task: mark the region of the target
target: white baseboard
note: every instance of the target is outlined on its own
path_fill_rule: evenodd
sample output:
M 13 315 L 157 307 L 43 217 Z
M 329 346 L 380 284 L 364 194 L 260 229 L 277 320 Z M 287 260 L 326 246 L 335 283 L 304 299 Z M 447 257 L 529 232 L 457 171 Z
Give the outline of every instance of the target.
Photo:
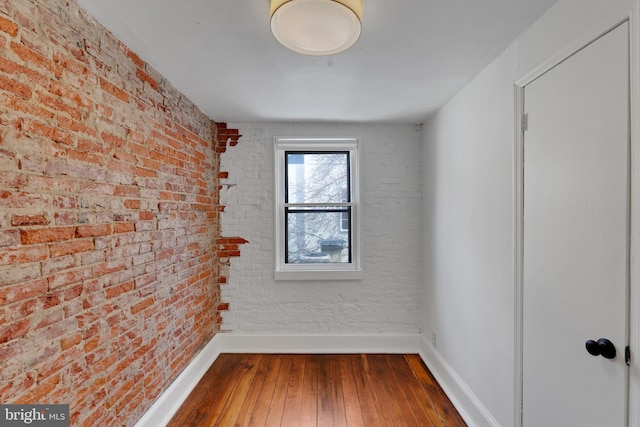
M 138 421 L 134 427 L 155 427 L 166 426 L 176 412 L 213 363 L 221 353 L 216 335 L 196 356 L 192 361 L 158 398 L 151 407 Z
M 475 395 L 462 379 L 432 345 L 423 337 L 421 337 L 421 348 L 419 352 L 420 356 L 444 391 L 469 427 L 501 427 L 498 422 Z
M 380 353 L 397 354 L 410 353 L 417 354 L 420 349 L 420 334 L 380 335 L 327 335 L 323 334 L 313 335 L 275 335 L 228 333 L 219 333 L 216 337 L 219 341 L 221 353 L 288 353 L 299 354 L 303 353 L 312 354 L 350 354 L 367 353 L 371 354 Z

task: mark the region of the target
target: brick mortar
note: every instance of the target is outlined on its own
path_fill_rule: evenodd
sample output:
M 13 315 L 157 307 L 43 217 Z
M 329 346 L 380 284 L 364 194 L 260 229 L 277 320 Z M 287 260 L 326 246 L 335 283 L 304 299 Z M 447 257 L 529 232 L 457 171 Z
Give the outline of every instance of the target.
M 213 122 L 160 75 L 70 0 L 0 0 L 0 251 L 0 402 L 69 403 L 72 426 L 133 425 L 220 328 L 220 311 L 229 308 L 221 299 L 220 285 L 225 282 L 231 256 L 239 256 L 239 245 L 222 240 L 219 216 L 220 154 L 239 140 L 238 131 Z

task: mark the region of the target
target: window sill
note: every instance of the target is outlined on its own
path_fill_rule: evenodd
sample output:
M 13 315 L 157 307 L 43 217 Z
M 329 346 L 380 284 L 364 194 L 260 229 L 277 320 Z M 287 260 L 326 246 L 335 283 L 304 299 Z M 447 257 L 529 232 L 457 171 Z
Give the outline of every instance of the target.
M 338 271 L 334 270 L 330 271 L 313 270 L 297 271 L 280 271 L 276 270 L 274 275 L 275 281 L 337 281 L 358 280 L 362 280 L 363 274 L 362 270 Z

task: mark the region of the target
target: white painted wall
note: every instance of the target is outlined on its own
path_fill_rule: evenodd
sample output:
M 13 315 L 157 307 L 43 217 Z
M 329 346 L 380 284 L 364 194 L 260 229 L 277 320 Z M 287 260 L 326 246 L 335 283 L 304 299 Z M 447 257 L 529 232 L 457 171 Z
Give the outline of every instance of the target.
M 440 373 L 444 380 L 452 382 L 488 414 L 479 424 L 509 426 L 514 424 L 514 194 L 515 102 L 513 84 L 525 76 L 537 72 L 591 37 L 595 26 L 627 13 L 633 2 L 629 0 L 561 0 L 508 49 L 424 125 L 423 173 L 425 196 L 423 231 L 425 238 L 425 279 L 421 319 L 425 341 L 430 342 L 433 333 L 437 334 L 437 346 L 433 352 L 445 367 Z
M 222 300 L 229 303 L 229 311 L 223 313 L 223 329 L 241 333 L 282 334 L 410 334 L 419 332 L 419 308 L 423 257 L 421 252 L 422 184 L 420 168 L 421 126 L 372 124 L 311 124 L 307 123 L 267 124 L 228 123 L 229 127 L 238 128 L 242 136 L 238 145 L 229 148 L 222 158 L 221 170 L 229 173 L 229 178 L 222 181 L 221 204 L 226 206 L 221 218 L 224 236 L 241 236 L 250 242 L 241 247 L 242 257 L 233 259 L 228 284 L 222 286 Z M 360 137 L 360 152 L 362 206 L 363 281 L 307 282 L 274 281 L 273 140 L 274 136 L 311 137 Z
M 501 424 L 507 426 L 512 415 L 513 355 L 513 198 L 512 164 L 513 160 L 513 78 L 515 49 L 509 49 L 434 117 L 425 124 L 424 174 L 425 178 L 425 210 L 424 225 L 426 248 L 425 276 L 426 290 L 422 311 L 425 336 L 437 333 L 437 350 L 464 380 Z

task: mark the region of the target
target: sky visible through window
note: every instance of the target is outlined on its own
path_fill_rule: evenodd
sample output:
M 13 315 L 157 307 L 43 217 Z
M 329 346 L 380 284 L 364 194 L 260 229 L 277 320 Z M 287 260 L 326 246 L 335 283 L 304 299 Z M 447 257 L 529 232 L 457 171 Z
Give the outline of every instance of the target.
M 285 195 L 287 226 L 287 263 L 337 263 L 350 262 L 350 224 L 351 210 L 350 201 L 349 152 L 286 152 L 286 190 Z

